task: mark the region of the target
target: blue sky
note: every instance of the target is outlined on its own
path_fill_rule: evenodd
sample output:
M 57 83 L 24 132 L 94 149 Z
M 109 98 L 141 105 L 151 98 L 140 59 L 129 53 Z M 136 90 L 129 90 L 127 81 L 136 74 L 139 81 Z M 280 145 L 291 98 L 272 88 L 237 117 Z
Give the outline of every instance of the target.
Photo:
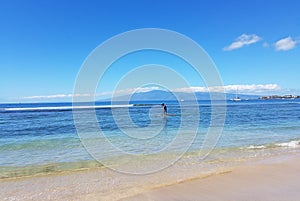
M 42 1 L 2 0 L 0 4 L 0 102 L 51 101 L 70 100 L 77 74 L 83 62 L 93 49 L 106 40 L 115 35 L 129 30 L 145 28 L 156 28 L 169 29 L 188 36 L 204 48 L 216 65 L 224 83 L 230 90 L 238 86 L 241 92 L 248 93 L 300 93 L 300 87 L 300 25 L 300 3 L 296 0 L 276 0 L 228 1 L 224 0 L 212 1 L 207 0 L 203 1 L 156 0 L 148 1 L 143 0 L 119 1 L 88 1 L 46 0 Z M 204 85 L 196 79 L 194 80 L 192 72 L 185 72 L 190 76 L 194 86 L 201 90 Z M 120 76 L 125 72 L 116 72 L 108 76 L 106 86 L 114 85 L 108 81 Z M 107 92 L 113 89 L 105 86 L 101 92 L 100 87 L 98 93 Z M 151 56 L 143 61 L 146 65 Z M 173 65 L 175 69 L 180 67 Z

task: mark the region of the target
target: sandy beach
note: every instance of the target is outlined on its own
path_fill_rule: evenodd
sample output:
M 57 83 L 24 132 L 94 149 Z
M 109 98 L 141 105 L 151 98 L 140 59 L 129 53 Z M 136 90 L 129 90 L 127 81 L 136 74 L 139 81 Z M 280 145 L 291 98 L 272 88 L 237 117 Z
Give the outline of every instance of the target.
M 93 170 L 84 170 L 72 172 L 31 177 L 27 178 L 3 180 L 0 183 L 1 200 L 124 200 L 128 201 L 133 200 L 300 200 L 300 194 L 299 188 L 300 184 L 300 176 L 299 172 L 300 166 L 300 155 L 298 151 L 293 153 L 285 154 L 274 156 L 268 158 L 245 162 L 233 167 L 222 168 L 217 171 L 209 173 L 197 173 L 197 171 L 192 171 L 194 174 L 182 176 L 185 171 L 179 172 L 176 169 L 176 165 L 154 174 L 148 175 L 128 175 L 115 172 L 105 168 Z M 174 174 L 167 175 L 166 172 L 174 171 Z M 176 179 L 176 175 L 182 175 Z
M 300 183 L 300 166 L 299 155 L 297 156 L 290 156 L 286 158 L 274 158 L 249 165 L 245 165 L 235 168 L 231 171 L 223 174 L 214 175 L 206 178 L 189 181 L 154 190 L 132 197 L 125 199 L 129 201 L 138 200 L 203 200 L 207 201 L 220 200 L 252 200 L 261 200 L 280 201 L 285 200 L 294 201 L 300 199 L 300 193 L 299 189 Z

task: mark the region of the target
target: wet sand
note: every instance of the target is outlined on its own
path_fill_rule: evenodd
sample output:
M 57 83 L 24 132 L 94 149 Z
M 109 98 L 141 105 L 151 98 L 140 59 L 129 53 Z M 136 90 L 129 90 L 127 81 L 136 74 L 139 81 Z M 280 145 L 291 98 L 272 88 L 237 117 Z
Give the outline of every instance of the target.
M 293 201 L 300 200 L 300 155 L 268 159 L 251 164 L 240 166 L 227 173 L 211 176 L 206 178 L 193 180 L 170 186 L 149 191 L 123 200 L 129 201 L 142 200 L 202 200 L 208 201 L 225 200 L 234 200 L 253 201 L 257 200 L 272 201 Z
M 239 166 L 223 168 L 219 171 L 211 173 L 199 174 L 202 170 L 198 167 L 193 170 L 188 172 L 183 169 L 176 169 L 176 165 L 155 174 L 145 175 L 126 175 L 114 172 L 106 168 L 91 170 L 84 170 L 72 172 L 31 177 L 27 178 L 2 180 L 0 182 L 0 188 L 1 200 L 109 200 L 200 200 L 250 200 L 300 200 L 300 153 L 294 153 L 252 161 L 244 163 L 240 163 Z M 188 180 L 179 180 L 184 176 Z

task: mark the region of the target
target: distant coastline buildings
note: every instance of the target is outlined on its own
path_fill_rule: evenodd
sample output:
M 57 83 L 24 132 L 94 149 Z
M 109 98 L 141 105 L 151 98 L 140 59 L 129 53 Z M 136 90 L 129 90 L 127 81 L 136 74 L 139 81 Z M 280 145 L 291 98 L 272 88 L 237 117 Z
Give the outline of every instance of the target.
M 270 96 L 262 96 L 258 99 L 266 100 L 273 99 L 295 99 L 300 98 L 300 96 L 290 95 L 278 96 L 280 95 L 272 95 Z

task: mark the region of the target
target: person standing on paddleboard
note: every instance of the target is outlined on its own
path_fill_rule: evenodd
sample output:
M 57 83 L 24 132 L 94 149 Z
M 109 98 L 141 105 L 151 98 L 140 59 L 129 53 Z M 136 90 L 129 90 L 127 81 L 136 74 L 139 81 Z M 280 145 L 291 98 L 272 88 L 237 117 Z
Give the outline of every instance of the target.
M 167 107 L 165 103 L 162 103 L 162 106 L 164 110 L 164 115 L 167 115 Z

